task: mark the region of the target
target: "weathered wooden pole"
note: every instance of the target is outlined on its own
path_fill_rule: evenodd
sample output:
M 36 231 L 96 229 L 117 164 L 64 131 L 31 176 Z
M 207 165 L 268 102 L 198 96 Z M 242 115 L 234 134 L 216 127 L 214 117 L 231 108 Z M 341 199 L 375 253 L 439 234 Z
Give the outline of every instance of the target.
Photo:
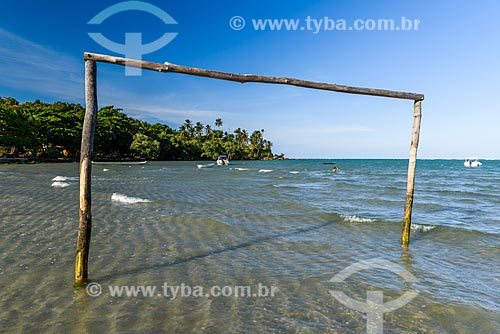
M 415 170 L 416 168 L 417 152 L 419 140 L 421 119 L 422 112 L 421 107 L 421 100 L 416 100 L 414 103 L 414 116 L 412 130 L 412 137 L 410 149 L 410 153 L 408 171 L 407 187 L 405 208 L 403 225 L 401 242 L 404 247 L 408 245 L 410 238 L 411 219 L 413 202 L 414 192 Z
M 266 76 L 251 74 L 238 74 L 177 65 L 167 62 L 163 64 L 99 54 L 94 53 L 84 52 L 84 59 L 124 66 L 139 68 L 145 70 L 157 71 L 163 73 L 176 73 L 236 82 L 243 83 L 251 82 L 260 83 L 289 85 L 313 89 L 332 91 L 344 93 L 376 96 L 419 101 L 424 99 L 424 95 L 420 94 L 379 89 L 358 87 L 312 81 L 293 78 L 270 76 Z
M 91 206 L 91 177 L 92 159 L 94 135 L 98 111 L 96 81 L 96 73 L 97 69 L 96 62 L 92 60 L 85 60 L 85 83 L 86 109 L 83 126 L 82 133 L 80 164 L 80 196 L 79 201 L 80 205 L 79 226 L 76 252 L 75 267 L 75 284 L 80 284 L 85 283 L 88 278 L 88 259 L 91 236 L 92 221 Z

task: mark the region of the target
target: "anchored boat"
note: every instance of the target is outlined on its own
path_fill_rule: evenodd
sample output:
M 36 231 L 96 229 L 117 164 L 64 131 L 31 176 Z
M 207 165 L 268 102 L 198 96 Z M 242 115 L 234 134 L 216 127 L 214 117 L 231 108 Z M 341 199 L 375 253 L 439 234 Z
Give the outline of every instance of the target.
M 210 168 L 214 167 L 215 164 L 214 163 L 211 163 L 207 164 L 199 164 L 198 163 L 197 168 L 201 169 L 202 168 Z
M 229 160 L 227 155 L 223 154 L 221 156 L 220 154 L 217 160 L 217 165 L 221 166 L 226 165 L 230 164 L 229 163 Z
M 478 167 L 482 165 L 482 163 L 480 162 L 478 157 L 469 157 L 465 159 L 464 164 L 465 167 Z

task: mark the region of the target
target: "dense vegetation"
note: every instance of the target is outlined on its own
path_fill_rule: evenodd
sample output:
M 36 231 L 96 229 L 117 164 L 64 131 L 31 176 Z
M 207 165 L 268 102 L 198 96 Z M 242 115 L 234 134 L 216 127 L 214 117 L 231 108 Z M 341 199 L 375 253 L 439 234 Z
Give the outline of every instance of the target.
M 152 124 L 129 117 L 118 109 L 110 105 L 99 110 L 94 142 L 94 159 L 137 159 L 160 160 L 191 160 L 216 159 L 219 154 L 228 154 L 231 159 L 259 159 L 272 158 L 271 142 L 263 138 L 264 130 L 256 130 L 251 133 L 239 128 L 232 133 L 225 132 L 220 129 L 223 123 L 220 118 L 215 121 L 214 127 L 186 120 L 177 131 L 164 124 Z M 81 105 L 58 102 L 51 104 L 35 101 L 21 104 L 12 98 L 0 98 L 0 148 L 3 154 L 14 156 L 26 156 L 44 159 L 54 159 L 58 158 L 75 159 L 79 157 L 83 119 L 85 110 Z

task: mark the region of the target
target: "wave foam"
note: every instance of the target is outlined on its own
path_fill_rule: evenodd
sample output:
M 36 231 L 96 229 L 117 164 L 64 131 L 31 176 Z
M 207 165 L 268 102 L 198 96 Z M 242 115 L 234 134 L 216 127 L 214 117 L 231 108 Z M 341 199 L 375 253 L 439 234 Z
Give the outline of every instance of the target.
M 77 180 L 80 178 L 76 177 L 59 176 L 57 176 L 53 178 L 52 181 L 56 181 L 56 182 L 72 180 Z
M 436 228 L 438 226 L 428 225 L 421 225 L 413 223 L 411 226 L 411 230 L 415 232 L 428 232 Z
M 272 172 L 274 170 L 266 169 L 260 169 L 259 172 L 268 173 L 268 172 Z
M 140 203 L 144 203 L 151 202 L 150 200 L 146 199 L 139 198 L 135 197 L 131 197 L 121 194 L 117 193 L 113 193 L 111 197 L 111 200 L 117 202 L 129 204 Z
M 341 216 L 346 222 L 355 223 L 364 223 L 373 222 L 376 220 L 374 219 L 359 217 L 355 215 L 341 215 Z
M 53 187 L 66 187 L 70 185 L 69 183 L 57 181 L 55 182 L 54 182 L 50 185 Z
M 246 168 L 242 168 L 236 167 L 238 168 L 234 168 L 234 170 L 243 171 L 247 171 L 250 169 Z
M 298 174 L 301 172 L 297 171 L 291 171 L 289 173 L 294 174 Z

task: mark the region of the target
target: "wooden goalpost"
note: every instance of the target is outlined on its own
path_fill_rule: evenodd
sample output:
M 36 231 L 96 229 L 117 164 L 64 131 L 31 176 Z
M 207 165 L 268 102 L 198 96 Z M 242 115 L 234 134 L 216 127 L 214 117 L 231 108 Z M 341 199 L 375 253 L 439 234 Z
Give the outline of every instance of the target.
M 88 278 L 88 259 L 91 235 L 92 222 L 91 205 L 91 174 L 94 137 L 98 109 L 97 96 L 97 62 L 107 63 L 167 73 L 171 72 L 189 75 L 243 83 L 252 82 L 274 84 L 291 85 L 306 88 L 339 92 L 344 93 L 385 97 L 410 100 L 414 100 L 412 135 L 409 160 L 406 196 L 401 242 L 403 247 L 407 247 L 409 243 L 414 191 L 415 172 L 422 111 L 421 103 L 424 99 L 424 95 L 420 94 L 379 89 L 355 87 L 290 78 L 249 74 L 237 74 L 190 67 L 166 63 L 162 64 L 99 54 L 84 52 L 85 68 L 85 86 L 86 108 L 82 133 L 80 164 L 80 192 L 79 201 L 80 207 L 78 237 L 77 242 L 75 265 L 75 284 L 81 284 L 86 282 Z

